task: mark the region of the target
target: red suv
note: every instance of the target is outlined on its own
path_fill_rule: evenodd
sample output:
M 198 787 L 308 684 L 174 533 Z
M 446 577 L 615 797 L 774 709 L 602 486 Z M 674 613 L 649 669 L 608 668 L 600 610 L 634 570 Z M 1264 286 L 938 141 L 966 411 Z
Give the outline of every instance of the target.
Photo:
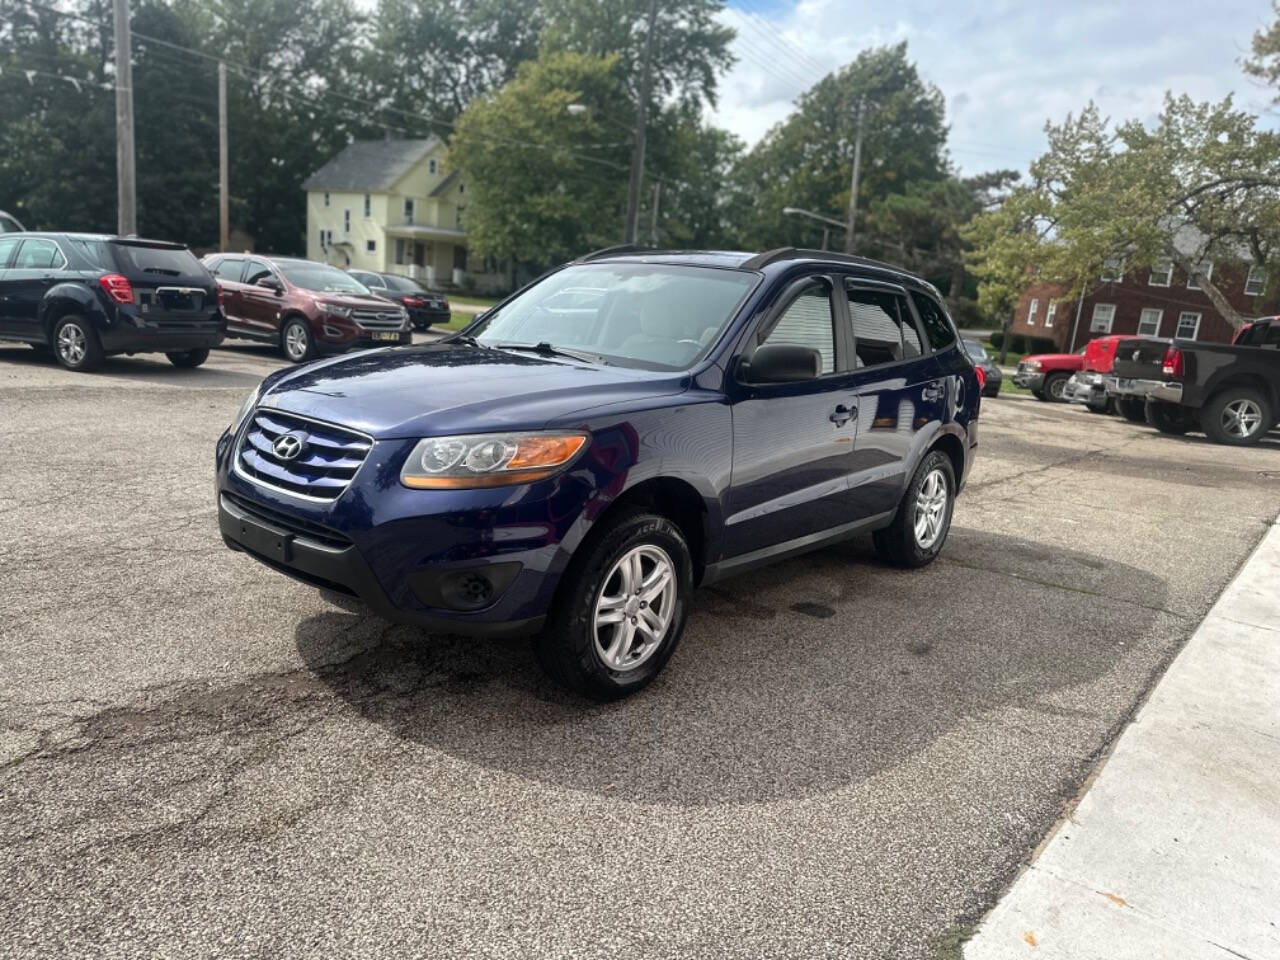
M 352 348 L 411 343 L 412 331 L 408 314 L 402 306 L 376 296 L 345 272 L 325 264 L 297 259 L 273 258 L 247 254 L 210 254 L 202 262 L 213 273 L 222 292 L 227 324 L 227 336 L 277 344 L 287 359 L 301 363 L 323 352 L 339 352 Z

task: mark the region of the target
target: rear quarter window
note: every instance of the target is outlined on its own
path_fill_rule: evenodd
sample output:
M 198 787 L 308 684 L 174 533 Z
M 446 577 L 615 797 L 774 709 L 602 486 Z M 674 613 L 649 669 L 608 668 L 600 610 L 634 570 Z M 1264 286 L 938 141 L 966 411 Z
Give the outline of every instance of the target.
M 930 295 L 912 289 L 910 294 L 923 324 L 926 337 L 935 351 L 944 349 L 956 342 L 957 337 L 951 322 L 942 306 Z
M 65 242 L 73 255 L 87 263 L 89 267 L 108 271 L 116 269 L 109 252 L 105 241 L 79 238 L 70 238 Z
M 207 277 L 208 272 L 189 250 L 117 243 L 113 244 L 117 260 L 124 272 L 159 277 Z

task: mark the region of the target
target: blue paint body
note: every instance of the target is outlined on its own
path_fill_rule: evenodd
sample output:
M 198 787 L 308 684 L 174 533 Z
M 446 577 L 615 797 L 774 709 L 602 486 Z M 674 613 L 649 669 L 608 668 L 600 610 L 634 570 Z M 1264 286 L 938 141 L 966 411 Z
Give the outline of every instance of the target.
M 801 259 L 767 266 L 722 335 L 693 369 L 675 373 L 590 364 L 457 342 L 365 352 L 278 372 L 265 380 L 258 406 L 350 428 L 370 437 L 373 447 L 345 493 L 332 502 L 312 502 L 247 479 L 232 468 L 237 438 L 226 432 L 217 445 L 217 484 L 222 528 L 230 546 L 239 548 L 236 522 L 244 512 L 294 534 L 307 525 L 336 534 L 330 552 L 347 558 L 334 566 L 322 554 L 311 566 L 305 533 L 294 539 L 287 563 L 252 550 L 262 560 L 318 586 L 356 594 L 386 617 L 464 633 L 524 632 L 539 627 L 577 546 L 611 506 L 643 489 L 696 504 L 700 529 L 691 538 L 703 583 L 770 559 L 888 524 L 920 459 L 937 445 L 949 452 L 962 485 L 976 447 L 979 386 L 972 365 L 958 343 L 911 359 L 791 383 L 756 385 L 740 382 L 736 365 L 758 326 L 802 277 L 869 278 L 923 293 L 928 286 L 903 274 L 879 268 Z M 401 485 L 398 474 L 418 439 L 433 436 L 543 429 L 583 430 L 590 438 L 585 452 L 563 473 L 536 483 L 465 490 L 414 490 Z M 519 571 L 495 603 L 475 613 L 430 606 L 415 585 L 440 571 L 516 563 Z M 672 262 L 737 267 L 745 255 L 671 255 Z M 854 412 L 843 425 L 830 419 L 838 405 Z M 327 572 L 357 569 L 341 580 Z

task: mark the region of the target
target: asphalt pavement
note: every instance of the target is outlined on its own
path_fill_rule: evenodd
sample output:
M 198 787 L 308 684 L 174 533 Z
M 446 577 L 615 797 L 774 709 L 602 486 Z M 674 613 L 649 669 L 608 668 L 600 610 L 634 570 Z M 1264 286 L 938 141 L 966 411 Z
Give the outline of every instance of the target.
M 215 529 L 212 445 L 256 380 L 282 361 L 260 346 L 217 351 L 205 368 L 185 372 L 150 357 L 112 359 L 98 375 L 67 374 L 22 346 L 0 345 L 0 611 L 0 957 L 743 957 L 945 957 L 1018 873 L 1273 518 L 1280 481 L 1280 442 L 1241 452 L 1034 400 L 983 400 L 980 455 L 942 558 L 923 572 L 888 569 L 858 540 L 701 590 L 682 645 L 659 681 L 635 699 L 602 707 L 567 697 L 540 677 L 526 643 L 436 637 L 330 608 L 312 591 L 225 549 Z

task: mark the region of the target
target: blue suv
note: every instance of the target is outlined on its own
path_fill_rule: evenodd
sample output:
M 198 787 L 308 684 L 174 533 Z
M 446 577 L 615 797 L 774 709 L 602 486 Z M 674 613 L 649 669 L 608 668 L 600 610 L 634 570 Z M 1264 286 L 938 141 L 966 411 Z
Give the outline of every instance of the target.
M 680 639 L 696 586 L 852 536 L 870 533 L 883 557 L 898 566 L 923 567 L 940 552 L 974 452 L 980 396 L 978 377 L 934 288 L 901 270 L 869 260 L 788 248 L 765 253 L 602 251 L 551 272 L 485 313 L 460 334 L 431 345 L 369 351 L 274 372 L 253 392 L 217 445 L 218 520 L 226 544 L 349 605 L 355 599 L 385 618 L 458 635 L 533 635 L 537 658 L 555 679 L 590 698 L 610 700 L 639 690 L 661 670 Z

